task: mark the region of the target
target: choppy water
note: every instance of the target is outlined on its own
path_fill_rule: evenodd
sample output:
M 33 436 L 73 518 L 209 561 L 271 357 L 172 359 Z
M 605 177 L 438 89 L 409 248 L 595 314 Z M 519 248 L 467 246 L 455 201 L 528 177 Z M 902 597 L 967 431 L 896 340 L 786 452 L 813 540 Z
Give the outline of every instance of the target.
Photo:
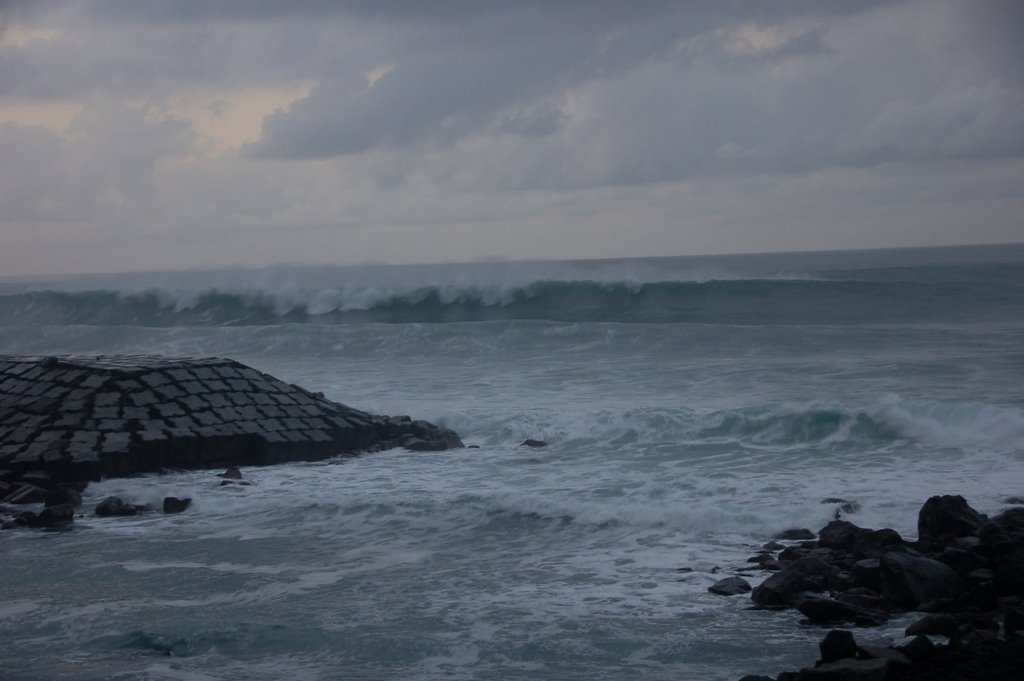
M 0 284 L 0 353 L 152 352 L 228 356 L 372 412 L 413 414 L 452 426 L 479 448 L 443 453 L 388 452 L 344 461 L 245 470 L 255 487 L 223 489 L 209 471 L 102 482 L 89 488 L 85 507 L 112 493 L 142 502 L 177 493 L 196 499 L 185 515 L 112 519 L 83 518 L 65 532 L 7 532 L 0 535 L 0 670 L 10 679 L 725 679 L 801 666 L 814 658 L 821 631 L 797 626 L 798 614 L 745 611 L 749 599 L 711 596 L 705 587 L 737 568 L 772 533 L 791 526 L 823 526 L 835 509 L 819 500 L 837 495 L 863 504 L 853 521 L 915 534 L 916 510 L 931 493 L 962 493 L 981 511 L 995 511 L 1005 496 L 1024 494 L 1024 246 L 1010 247 L 570 263 L 496 263 L 426 267 L 280 268 L 250 272 L 157 273 Z M 527 437 L 548 440 L 545 450 L 517 447 Z M 899 622 L 875 635 L 896 636 Z

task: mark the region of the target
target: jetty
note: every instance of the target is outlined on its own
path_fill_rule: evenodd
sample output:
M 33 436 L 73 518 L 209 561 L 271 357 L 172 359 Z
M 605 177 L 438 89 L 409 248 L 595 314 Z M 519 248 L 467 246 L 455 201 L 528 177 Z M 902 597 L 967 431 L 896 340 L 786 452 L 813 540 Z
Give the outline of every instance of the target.
M 148 355 L 87 356 L 0 356 L 0 500 L 16 494 L 26 476 L 49 479 L 50 486 L 161 470 L 273 464 L 291 461 L 309 461 L 398 447 L 427 452 L 463 446 L 455 432 L 405 416 L 380 416 L 356 409 L 226 358 L 178 358 Z

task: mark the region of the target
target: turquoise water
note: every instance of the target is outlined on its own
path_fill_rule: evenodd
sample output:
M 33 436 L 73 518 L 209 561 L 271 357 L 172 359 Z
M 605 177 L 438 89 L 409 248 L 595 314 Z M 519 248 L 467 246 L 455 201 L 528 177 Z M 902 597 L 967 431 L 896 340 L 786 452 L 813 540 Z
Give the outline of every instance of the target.
M 222 489 L 212 472 L 183 472 L 98 483 L 87 491 L 86 508 L 110 493 L 143 503 L 174 493 L 196 499 L 188 514 L 103 520 L 86 516 L 65 532 L 4 532 L 0 537 L 0 667 L 10 679 L 725 679 L 801 666 L 814 659 L 822 631 L 798 626 L 799 614 L 748 612 L 749 599 L 713 597 L 705 587 L 737 569 L 773 533 L 793 525 L 819 529 L 835 510 L 820 499 L 837 495 L 863 504 L 853 522 L 915 534 L 916 510 L 933 493 L 962 493 L 983 512 L 997 510 L 1005 496 L 1024 494 L 1024 246 L 570 263 L 500 263 L 419 267 L 302 268 L 192 273 L 156 273 L 0 283 L 0 353 L 158 353 L 228 356 L 371 412 L 412 414 L 456 428 L 475 449 L 441 453 L 387 452 L 355 459 L 244 470 L 254 487 Z M 516 446 L 527 437 L 548 440 L 548 448 L 529 450 Z M 899 622 L 875 635 L 898 637 Z

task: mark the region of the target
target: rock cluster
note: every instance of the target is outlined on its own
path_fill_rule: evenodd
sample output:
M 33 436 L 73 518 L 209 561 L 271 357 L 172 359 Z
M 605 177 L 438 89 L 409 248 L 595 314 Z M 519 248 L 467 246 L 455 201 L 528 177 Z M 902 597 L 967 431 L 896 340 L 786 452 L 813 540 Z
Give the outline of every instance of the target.
M 1010 507 L 990 519 L 974 509 L 961 496 L 932 496 L 919 511 L 917 541 L 907 541 L 892 529 L 866 529 L 844 520 L 834 520 L 817 532 L 817 539 L 804 541 L 779 549 L 776 543 L 754 563 L 774 573 L 750 591 L 753 602 L 760 608 L 797 608 L 809 624 L 875 626 L 885 622 L 892 614 L 919 611 L 927 614 L 908 627 L 906 635 L 919 637 L 901 649 L 866 649 L 855 645 L 851 634 L 832 632 L 822 644 L 822 658 L 816 667 L 778 675 L 778 681 L 813 679 L 1019 679 L 1024 665 L 1024 597 L 1024 507 Z M 982 673 L 949 674 L 949 668 L 986 670 Z M 927 636 L 943 636 L 949 645 L 936 646 Z
M 101 478 L 168 469 L 208 468 L 238 465 L 264 465 L 297 460 L 313 460 L 398 447 L 421 451 L 435 451 L 463 446 L 455 432 L 405 416 L 391 417 L 374 415 L 341 404 L 226 358 L 171 358 L 158 356 L 42 357 L 0 356 L 0 502 L 9 505 L 45 503 L 43 514 L 7 510 L 5 522 L 53 527 L 71 521 L 62 504 L 48 502 L 48 495 L 80 492 L 86 482 Z

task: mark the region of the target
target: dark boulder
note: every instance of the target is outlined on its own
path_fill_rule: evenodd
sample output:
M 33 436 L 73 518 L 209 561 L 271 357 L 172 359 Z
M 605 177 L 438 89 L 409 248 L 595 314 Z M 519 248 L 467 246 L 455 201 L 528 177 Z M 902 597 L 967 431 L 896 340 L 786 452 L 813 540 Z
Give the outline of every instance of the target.
M 936 559 L 950 566 L 960 577 L 965 577 L 973 571 L 987 567 L 990 561 L 975 551 L 969 551 L 952 547 L 948 547 L 943 550 L 941 554 L 937 555 Z
M 995 577 L 995 586 L 1000 596 L 1024 596 L 1024 508 L 1014 507 L 1004 511 L 987 522 L 980 530 L 981 545 L 977 551 L 983 552 L 990 561 L 990 565 Z
M 977 534 L 986 521 L 986 517 L 970 507 L 964 498 L 958 495 L 944 495 L 930 497 L 921 508 L 918 519 L 918 529 L 919 541 L 931 543 L 948 542 L 955 538 Z
M 833 569 L 830 565 L 817 558 L 807 557 L 795 561 L 782 570 L 772 575 L 752 590 L 751 599 L 760 606 L 793 607 L 805 592 L 820 592 L 825 590 Z
M 926 635 L 916 635 L 911 641 L 897 648 L 914 662 L 925 660 L 933 656 L 935 651 L 935 645 Z
M 820 530 L 818 534 L 818 542 L 821 547 L 832 549 L 850 551 L 859 536 L 867 530 L 847 521 L 833 520 Z
M 843 592 L 838 596 L 838 600 L 867 610 L 879 612 L 887 612 L 889 609 L 889 603 L 881 594 L 874 590 L 862 587 L 854 587 Z
M 734 576 L 723 579 L 708 587 L 708 591 L 715 594 L 728 596 L 737 595 L 750 592 L 752 589 L 751 585 L 743 578 Z
M 164 514 L 171 514 L 180 513 L 189 508 L 192 502 L 191 498 L 181 498 L 170 496 L 164 498 L 162 508 Z
M 815 539 L 815 535 L 811 530 L 804 528 L 789 528 L 775 535 L 772 539 L 779 540 L 786 540 L 790 541 L 801 540 L 811 540 Z
M 846 658 L 856 658 L 858 647 L 852 632 L 845 630 L 834 630 L 828 632 L 819 644 L 819 648 L 821 656 L 820 663 L 827 663 Z
M 148 509 L 146 505 L 126 504 L 119 496 L 112 496 L 106 498 L 97 505 L 94 512 L 98 516 L 104 517 L 121 516 L 134 516 Z
M 33 527 L 54 528 L 64 527 L 72 523 L 74 519 L 74 507 L 69 503 L 46 506 L 36 517 L 34 521 L 28 524 Z
M 882 624 L 887 618 L 887 613 L 869 610 L 847 602 L 813 594 L 804 594 L 796 604 L 797 609 L 813 623 L 827 623 L 852 622 L 862 626 L 876 626 Z
M 820 665 L 816 667 L 802 669 L 796 676 L 797 681 L 882 681 L 887 678 L 891 662 L 887 659 L 875 658 L 877 659 L 842 659 Z
M 857 560 L 851 567 L 853 586 L 860 587 L 864 587 L 876 591 L 881 591 L 881 573 L 880 560 L 876 558 Z
M 546 441 L 529 438 L 520 444 L 520 446 L 524 446 L 534 448 L 546 447 L 548 444 Z
M 1018 507 L 1013 507 L 1005 510 L 986 522 L 979 530 L 979 536 L 984 545 L 996 545 L 1006 543 L 1012 543 L 1019 544 L 1024 543 L 1024 508 Z
M 883 555 L 880 560 L 882 594 L 896 606 L 914 609 L 925 603 L 942 599 L 954 599 L 960 594 L 963 586 L 960 578 L 947 564 L 931 559 L 898 552 L 891 552 Z
M 930 635 L 941 635 L 953 640 L 959 640 L 960 634 L 959 625 L 956 618 L 952 615 L 944 613 L 933 613 L 920 618 L 906 627 L 905 636 Z
M 239 468 L 233 466 L 228 468 L 222 473 L 218 474 L 218 478 L 219 477 L 232 480 L 239 480 L 243 478 L 243 476 Z
M 851 550 L 857 560 L 879 558 L 884 554 L 891 551 L 904 551 L 909 550 L 903 539 L 894 529 L 881 529 L 877 530 L 863 530 L 856 534 Z
M 47 507 L 59 505 L 68 504 L 74 507 L 81 506 L 82 502 L 81 494 L 77 490 L 65 487 L 61 487 L 47 493 L 43 505 Z

